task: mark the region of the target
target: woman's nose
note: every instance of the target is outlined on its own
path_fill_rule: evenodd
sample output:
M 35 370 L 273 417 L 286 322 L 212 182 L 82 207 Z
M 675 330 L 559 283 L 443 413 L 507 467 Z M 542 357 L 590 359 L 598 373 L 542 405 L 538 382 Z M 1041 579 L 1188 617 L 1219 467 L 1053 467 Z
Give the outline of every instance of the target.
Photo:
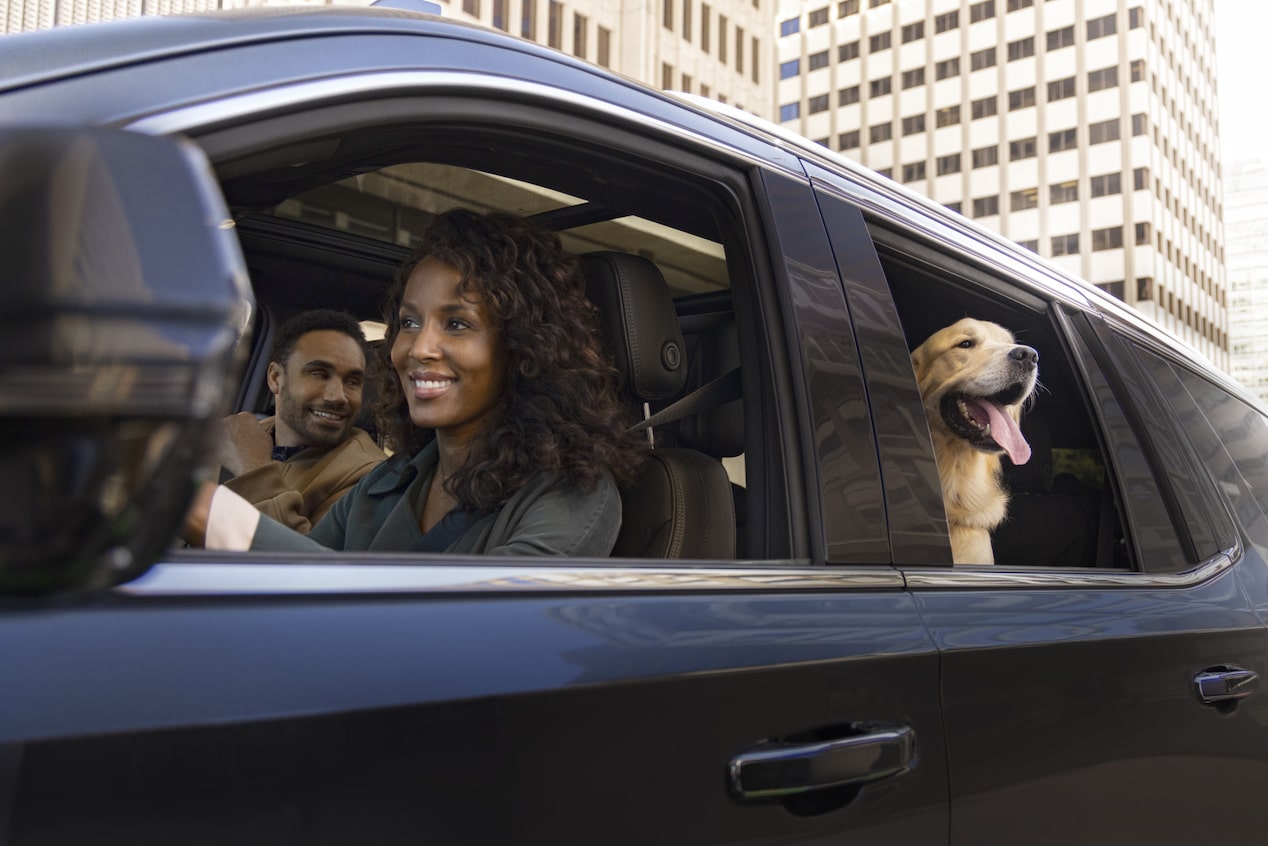
M 421 327 L 414 336 L 410 349 L 410 356 L 417 361 L 425 361 L 435 359 L 438 355 L 439 345 L 438 347 L 439 334 L 429 324 Z

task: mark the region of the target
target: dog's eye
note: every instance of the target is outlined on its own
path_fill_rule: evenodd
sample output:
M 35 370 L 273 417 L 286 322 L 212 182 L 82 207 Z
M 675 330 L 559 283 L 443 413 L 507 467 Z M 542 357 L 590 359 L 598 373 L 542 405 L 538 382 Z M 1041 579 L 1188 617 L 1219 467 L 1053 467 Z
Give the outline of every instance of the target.
M 970 349 L 974 347 L 976 342 L 971 339 L 967 339 L 960 342 L 957 346 L 963 349 Z

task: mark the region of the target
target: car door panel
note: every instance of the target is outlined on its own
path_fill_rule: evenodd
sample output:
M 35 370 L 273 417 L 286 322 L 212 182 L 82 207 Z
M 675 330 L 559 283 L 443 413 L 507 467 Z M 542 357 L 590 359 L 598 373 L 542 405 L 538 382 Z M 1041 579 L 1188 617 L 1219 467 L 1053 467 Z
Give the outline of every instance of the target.
M 907 593 L 889 590 L 852 592 L 586 595 L 535 597 L 510 590 L 477 599 L 398 595 L 184 598 L 136 593 L 100 608 L 76 610 L 72 626 L 44 614 L 5 616 L 0 643 L 28 645 L 0 650 L 0 671 L 20 694 L 7 699 L 3 741 L 22 745 L 12 843 L 41 843 L 108 832 L 120 842 L 337 842 L 361 832 L 366 841 L 496 842 L 548 832 L 553 842 L 641 843 L 668 835 L 683 842 L 831 842 L 844 831 L 858 831 L 859 842 L 941 842 L 945 836 L 945 772 L 937 711 L 936 660 Z M 917 735 L 917 762 L 909 772 L 796 814 L 777 803 L 739 803 L 726 790 L 730 758 L 763 741 L 856 723 L 911 726 Z

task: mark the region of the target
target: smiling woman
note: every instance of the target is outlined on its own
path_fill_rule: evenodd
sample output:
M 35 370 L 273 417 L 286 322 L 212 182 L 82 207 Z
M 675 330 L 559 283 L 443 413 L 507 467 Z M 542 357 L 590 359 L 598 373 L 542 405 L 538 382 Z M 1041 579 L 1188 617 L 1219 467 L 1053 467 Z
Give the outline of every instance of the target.
M 380 350 L 382 378 L 376 410 L 395 456 L 365 477 L 305 538 L 250 510 L 225 490 L 201 498 L 191 515 L 194 538 L 205 511 L 207 545 L 214 548 L 379 550 L 513 554 L 608 555 L 621 524 L 618 482 L 632 481 L 643 456 L 642 441 L 628 432 L 629 422 L 617 397 L 617 376 L 598 334 L 597 316 L 575 262 L 565 257 L 555 235 L 513 215 L 455 210 L 437 216 L 421 235 L 420 245 L 400 269 L 383 311 L 388 333 Z

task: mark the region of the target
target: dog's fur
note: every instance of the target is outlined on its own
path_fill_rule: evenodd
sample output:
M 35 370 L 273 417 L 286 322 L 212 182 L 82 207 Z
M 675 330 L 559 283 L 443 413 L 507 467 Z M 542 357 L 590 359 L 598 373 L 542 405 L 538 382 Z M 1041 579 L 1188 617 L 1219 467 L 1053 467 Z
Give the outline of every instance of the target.
M 940 478 L 955 563 L 994 564 L 990 534 L 1007 516 L 1008 494 L 1002 483 L 1002 454 L 1008 452 L 1015 465 L 1027 462 L 1031 451 L 1018 431 L 1022 407 L 1033 393 L 1037 380 L 1037 353 L 1033 348 L 1017 344 L 1011 332 L 995 323 L 966 318 L 933 334 L 912 352 L 912 361 L 931 433 Z

